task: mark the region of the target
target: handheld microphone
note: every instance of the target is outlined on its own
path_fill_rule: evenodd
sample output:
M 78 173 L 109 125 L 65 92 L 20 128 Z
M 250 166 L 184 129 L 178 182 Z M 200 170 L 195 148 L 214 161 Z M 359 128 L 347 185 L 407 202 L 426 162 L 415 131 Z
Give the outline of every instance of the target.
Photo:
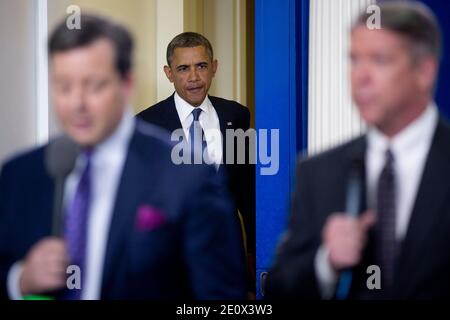
M 353 218 L 357 218 L 361 207 L 361 203 L 363 186 L 363 179 L 364 163 L 362 157 L 356 157 L 352 160 L 347 182 L 346 199 L 346 204 L 345 211 L 348 216 Z M 349 269 L 342 271 L 339 281 L 336 293 L 336 298 L 339 300 L 345 300 L 348 296 L 351 287 L 352 279 L 352 271 Z
M 66 136 L 61 136 L 52 140 L 47 147 L 45 151 L 45 166 L 48 173 L 54 181 L 55 185 L 54 194 L 52 222 L 52 236 L 61 237 L 63 232 L 62 224 L 63 216 L 64 184 L 66 178 L 74 168 L 77 157 L 79 153 L 79 148 L 75 142 Z
M 45 167 L 47 172 L 54 181 L 55 186 L 54 193 L 52 220 L 52 236 L 62 237 L 63 231 L 63 211 L 64 187 L 65 179 L 73 169 L 79 152 L 79 147 L 69 138 L 65 136 L 61 136 L 51 140 L 45 150 L 44 159 Z M 28 295 L 23 297 L 26 300 L 55 300 L 55 298 L 50 295 Z

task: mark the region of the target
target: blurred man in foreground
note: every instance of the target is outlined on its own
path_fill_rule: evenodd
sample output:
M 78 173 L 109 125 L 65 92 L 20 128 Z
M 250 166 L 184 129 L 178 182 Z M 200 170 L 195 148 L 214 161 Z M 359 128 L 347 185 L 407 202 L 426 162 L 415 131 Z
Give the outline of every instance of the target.
M 97 16 L 82 15 L 81 30 L 69 30 L 64 21 L 54 30 L 49 42 L 51 92 L 57 116 L 66 135 L 76 143 L 81 149 L 74 168 L 65 182 L 64 195 L 63 238 L 52 237 L 52 206 L 55 185 L 43 166 L 48 145 L 19 156 L 3 165 L 0 178 L 0 297 L 18 299 L 28 295 L 45 295 L 61 299 L 238 299 L 246 297 L 244 253 L 240 246 L 239 229 L 228 201 L 228 195 L 221 178 L 211 166 L 173 165 L 168 134 L 158 128 L 135 120 L 129 106 L 129 98 L 133 88 L 132 57 L 133 41 L 127 30 L 111 21 Z M 81 287 L 68 288 L 67 269 L 71 264 L 81 269 Z
M 337 299 L 422 299 L 450 297 L 450 192 L 450 127 L 439 115 L 433 96 L 441 52 L 441 40 L 439 28 L 434 16 L 426 7 L 415 2 L 389 2 L 381 4 L 381 29 L 370 30 L 367 25 L 369 14 L 363 14 L 352 28 L 351 39 L 351 77 L 353 98 L 362 117 L 369 127 L 365 135 L 339 147 L 301 162 L 298 167 L 297 183 L 288 233 L 280 248 L 276 261 L 268 276 L 267 295 L 272 298 Z M 352 217 L 344 212 L 348 206 L 349 182 L 355 171 L 361 182 L 359 217 Z

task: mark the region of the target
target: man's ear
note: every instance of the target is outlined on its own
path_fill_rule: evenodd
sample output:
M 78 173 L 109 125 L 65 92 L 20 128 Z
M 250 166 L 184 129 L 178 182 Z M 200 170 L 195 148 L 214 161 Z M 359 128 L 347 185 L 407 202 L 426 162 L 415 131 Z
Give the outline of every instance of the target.
M 134 74 L 131 72 L 129 72 L 122 80 L 123 85 L 124 93 L 128 100 L 133 95 L 135 87 L 135 81 Z
M 434 90 L 433 89 L 436 80 L 438 67 L 436 60 L 437 59 L 429 58 L 424 58 L 420 63 L 419 71 L 418 75 L 419 79 L 419 84 L 421 88 L 422 89 L 426 91 Z
M 164 67 L 164 71 L 166 75 L 166 76 L 172 84 L 173 82 L 173 76 L 171 68 L 169 66 L 165 65 Z
M 212 62 L 212 68 L 213 76 L 214 76 L 217 70 L 218 66 L 218 60 L 216 59 L 215 58 Z

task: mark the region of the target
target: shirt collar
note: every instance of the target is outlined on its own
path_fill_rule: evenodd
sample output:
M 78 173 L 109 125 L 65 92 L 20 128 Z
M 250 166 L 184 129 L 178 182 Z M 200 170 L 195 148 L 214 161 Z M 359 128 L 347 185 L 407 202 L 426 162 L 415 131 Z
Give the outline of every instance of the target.
M 187 102 L 179 96 L 177 92 L 175 92 L 174 97 L 176 110 L 177 110 L 180 120 L 182 123 L 185 121 L 195 108 L 200 108 L 204 112 L 207 114 L 211 112 L 212 105 L 208 96 L 208 94 L 205 98 L 201 105 L 197 107 L 194 107 Z
M 430 103 L 422 114 L 405 128 L 393 137 L 390 139 L 373 126 L 368 129 L 368 145 L 371 150 L 385 152 L 389 147 L 395 154 L 397 153 L 407 151 L 416 146 L 422 141 L 425 142 L 431 140 L 437 124 L 438 116 L 438 112 L 435 103 Z

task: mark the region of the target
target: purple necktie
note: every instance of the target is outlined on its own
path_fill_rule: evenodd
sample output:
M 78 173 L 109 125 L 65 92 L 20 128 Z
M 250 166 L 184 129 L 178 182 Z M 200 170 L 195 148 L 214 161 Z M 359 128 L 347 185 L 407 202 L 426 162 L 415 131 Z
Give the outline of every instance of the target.
M 83 154 L 86 160 L 86 163 L 77 187 L 72 201 L 68 207 L 66 214 L 65 225 L 65 236 L 66 244 L 71 265 L 75 265 L 79 267 L 81 271 L 81 290 L 76 289 L 68 290 L 66 298 L 72 300 L 80 300 L 84 284 L 86 246 L 87 236 L 87 226 L 91 195 L 91 161 L 92 151 L 84 151 Z

